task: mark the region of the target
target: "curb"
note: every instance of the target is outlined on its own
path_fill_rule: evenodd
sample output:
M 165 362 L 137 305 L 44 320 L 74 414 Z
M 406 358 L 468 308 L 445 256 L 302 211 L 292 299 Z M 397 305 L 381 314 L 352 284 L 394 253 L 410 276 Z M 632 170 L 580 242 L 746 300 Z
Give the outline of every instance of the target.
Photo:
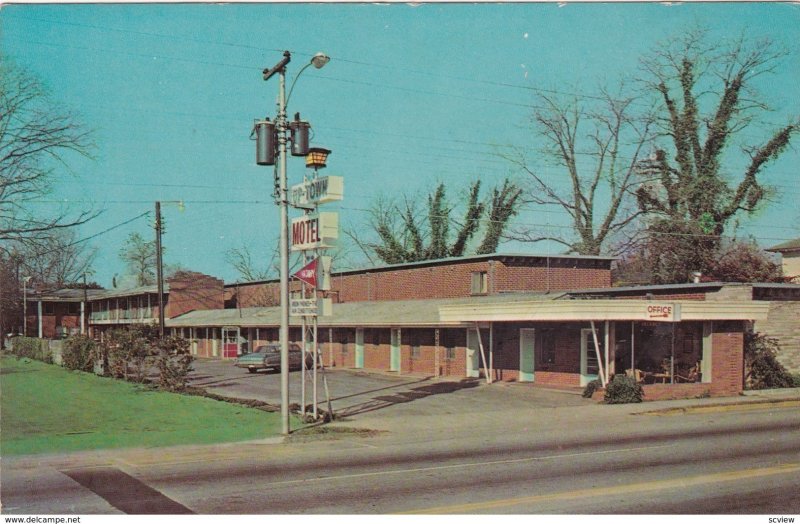
M 724 403 L 701 405 L 674 407 L 636 413 L 638 415 L 663 416 L 670 416 L 697 413 L 716 413 L 738 411 L 747 411 L 774 408 L 779 408 L 800 407 L 800 399 L 785 399 L 775 399 L 744 402 Z

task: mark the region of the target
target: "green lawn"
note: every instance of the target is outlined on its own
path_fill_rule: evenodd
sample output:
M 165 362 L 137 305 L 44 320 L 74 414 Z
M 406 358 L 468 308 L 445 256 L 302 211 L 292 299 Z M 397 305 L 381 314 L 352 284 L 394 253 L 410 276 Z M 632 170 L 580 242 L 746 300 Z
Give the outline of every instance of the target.
M 18 360 L 12 356 L 1 356 L 0 364 L 0 456 L 125 447 L 151 447 L 184 444 L 201 444 L 258 439 L 281 434 L 280 415 L 219 401 L 150 390 L 138 385 L 79 372 L 71 372 L 59 367 L 27 359 Z

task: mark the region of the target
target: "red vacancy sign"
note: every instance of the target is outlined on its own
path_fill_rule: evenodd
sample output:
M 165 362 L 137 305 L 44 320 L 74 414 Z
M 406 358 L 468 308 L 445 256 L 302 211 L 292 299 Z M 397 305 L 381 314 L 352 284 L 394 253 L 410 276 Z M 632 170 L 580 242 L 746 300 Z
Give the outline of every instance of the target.
M 296 278 L 314 287 L 317 287 L 317 274 L 318 258 L 317 257 L 293 275 Z

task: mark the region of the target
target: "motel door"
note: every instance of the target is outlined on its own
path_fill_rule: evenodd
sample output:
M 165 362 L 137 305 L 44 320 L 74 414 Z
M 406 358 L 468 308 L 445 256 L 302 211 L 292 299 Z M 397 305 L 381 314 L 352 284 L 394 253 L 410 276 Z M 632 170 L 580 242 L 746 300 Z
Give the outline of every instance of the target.
M 223 351 L 223 358 L 235 358 L 238 356 L 239 348 L 239 341 L 240 333 L 238 327 L 225 327 L 222 329 Z
M 391 332 L 390 361 L 390 371 L 400 371 L 400 346 L 401 334 L 400 329 L 392 329 Z
M 467 333 L 466 364 L 466 376 L 476 378 L 480 376 L 480 343 L 476 329 L 472 328 L 468 328 Z
M 364 367 L 364 328 L 360 328 L 356 329 L 355 350 L 355 368 L 359 368 L 359 369 Z
M 581 366 L 580 370 L 581 378 L 581 387 L 589 383 L 589 382 L 598 378 L 599 368 L 594 338 L 592 329 L 581 329 Z M 600 355 L 604 355 L 604 335 L 603 331 L 598 329 L 596 332 Z
M 520 329 L 519 337 L 520 341 L 520 365 L 519 382 L 530 382 L 534 381 L 534 364 L 535 342 L 535 329 Z

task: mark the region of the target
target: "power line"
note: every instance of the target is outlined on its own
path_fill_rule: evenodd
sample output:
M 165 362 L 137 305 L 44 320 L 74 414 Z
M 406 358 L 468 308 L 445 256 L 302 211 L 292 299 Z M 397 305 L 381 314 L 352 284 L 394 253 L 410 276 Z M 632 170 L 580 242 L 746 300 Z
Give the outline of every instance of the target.
M 65 248 L 73 246 L 87 241 L 112 231 L 137 220 L 151 213 L 148 211 L 141 214 L 106 229 L 100 232 L 78 240 L 72 242 L 66 245 L 46 251 L 37 253 L 36 255 L 40 256 L 55 252 Z

